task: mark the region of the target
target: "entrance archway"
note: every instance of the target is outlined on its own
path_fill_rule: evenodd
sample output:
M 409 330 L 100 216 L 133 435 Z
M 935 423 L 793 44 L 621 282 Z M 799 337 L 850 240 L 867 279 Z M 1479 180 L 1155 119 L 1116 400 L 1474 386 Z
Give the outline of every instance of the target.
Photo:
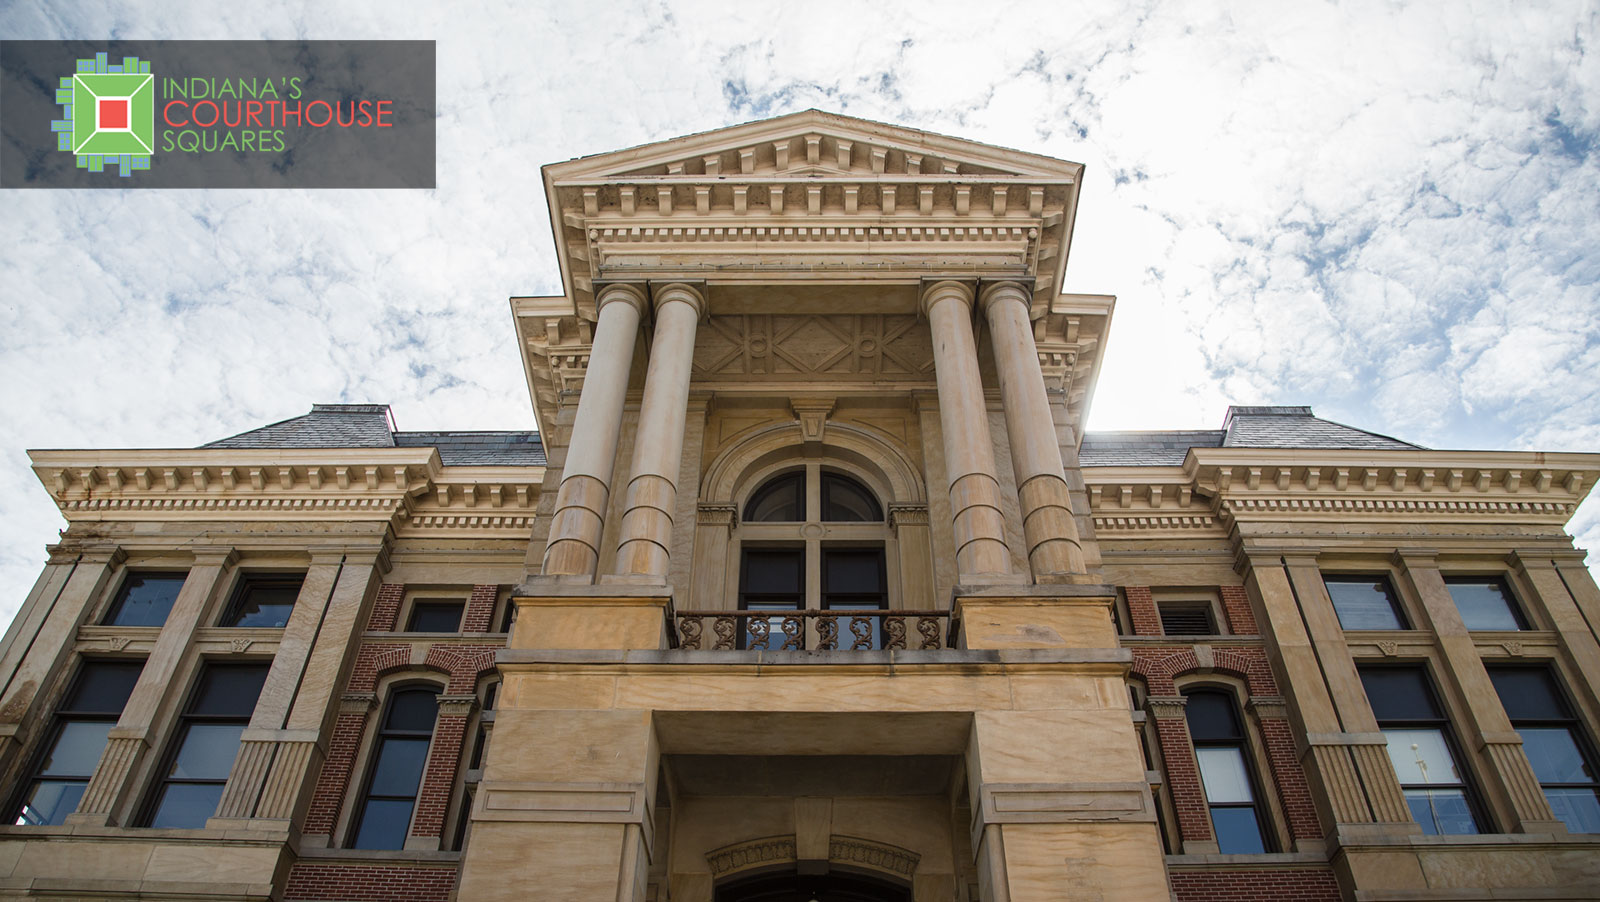
M 775 873 L 770 872 L 730 882 L 716 889 L 715 902 L 912 902 L 909 890 L 904 886 L 859 874 L 834 872 L 824 875 L 802 875 L 793 870 Z

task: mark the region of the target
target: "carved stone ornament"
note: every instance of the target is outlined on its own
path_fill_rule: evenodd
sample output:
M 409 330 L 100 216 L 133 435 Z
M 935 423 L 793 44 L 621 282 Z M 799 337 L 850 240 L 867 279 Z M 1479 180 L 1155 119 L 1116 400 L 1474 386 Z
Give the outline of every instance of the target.
M 1508 654 L 1514 656 L 1521 656 L 1523 652 L 1523 646 L 1521 642 L 1517 641 L 1507 641 L 1500 644 Z
M 794 836 L 764 838 L 726 846 L 707 853 L 707 862 L 714 877 L 771 864 L 793 862 L 796 856 L 796 845 Z
M 1393 656 L 1397 654 L 1399 646 L 1397 642 L 1389 640 L 1384 640 L 1377 642 L 1378 649 L 1386 656 Z
M 114 636 L 107 639 L 107 643 L 112 651 L 120 651 L 130 644 L 131 638 L 124 636 Z
M 248 650 L 254 640 L 247 638 L 235 638 L 230 641 L 230 648 L 232 653 L 242 653 Z
M 913 874 L 920 857 L 906 849 L 856 838 L 835 835 L 831 838 L 829 849 L 830 862 L 863 865 L 909 879 Z

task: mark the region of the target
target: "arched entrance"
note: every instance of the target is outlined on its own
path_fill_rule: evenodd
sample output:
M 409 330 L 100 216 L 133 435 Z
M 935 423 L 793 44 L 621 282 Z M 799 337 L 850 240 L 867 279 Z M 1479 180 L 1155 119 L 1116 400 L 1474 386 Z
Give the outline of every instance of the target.
M 861 875 L 835 872 L 824 875 L 801 875 L 792 870 L 778 873 L 770 872 L 733 881 L 717 888 L 714 902 L 910 902 L 911 897 L 907 888 L 887 881 Z

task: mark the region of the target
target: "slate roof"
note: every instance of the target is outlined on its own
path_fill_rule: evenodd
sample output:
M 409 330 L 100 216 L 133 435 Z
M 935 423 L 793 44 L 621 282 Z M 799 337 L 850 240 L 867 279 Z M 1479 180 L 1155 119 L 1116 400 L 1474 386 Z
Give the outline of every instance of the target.
M 1222 430 L 1114 432 L 1086 433 L 1080 448 L 1081 466 L 1180 466 L 1190 447 L 1224 447 L 1347 450 L 1418 450 L 1420 446 L 1379 434 L 1316 417 L 1309 406 L 1233 406 L 1228 409 Z
M 315 404 L 309 413 L 202 445 L 206 448 L 274 449 L 299 449 L 436 447 L 446 466 L 543 466 L 547 462 L 538 432 L 442 431 L 396 432 L 388 404 Z

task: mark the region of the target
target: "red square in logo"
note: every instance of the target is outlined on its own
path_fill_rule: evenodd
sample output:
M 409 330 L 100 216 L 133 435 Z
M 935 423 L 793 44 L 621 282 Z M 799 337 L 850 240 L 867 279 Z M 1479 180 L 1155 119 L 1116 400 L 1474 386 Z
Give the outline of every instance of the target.
M 120 99 L 112 100 L 101 99 L 99 103 L 99 117 L 98 128 L 124 129 L 128 127 L 128 113 L 129 101 Z

